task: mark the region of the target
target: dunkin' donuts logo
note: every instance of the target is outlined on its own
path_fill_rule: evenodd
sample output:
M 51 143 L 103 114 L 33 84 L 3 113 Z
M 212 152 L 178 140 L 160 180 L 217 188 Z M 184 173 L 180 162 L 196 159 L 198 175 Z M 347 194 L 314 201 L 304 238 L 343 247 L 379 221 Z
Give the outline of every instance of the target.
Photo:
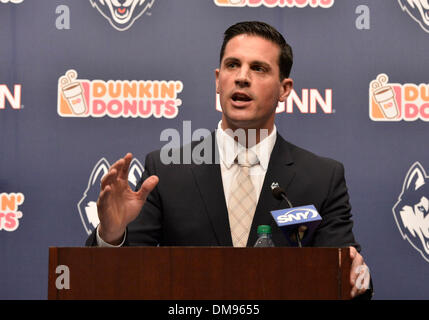
M 86 80 L 77 78 L 77 72 L 74 70 L 68 70 L 65 75 L 59 78 L 58 85 L 58 93 L 57 110 L 59 115 L 63 117 L 103 117 L 108 116 L 114 118 L 124 117 L 143 118 L 153 117 L 158 118 L 164 117 L 170 119 L 176 117 L 179 111 L 179 107 L 183 102 L 176 97 L 183 89 L 183 83 L 180 81 L 162 81 L 142 80 L 136 81 L 110 80 L 106 82 L 101 80 Z
M 370 83 L 369 90 L 369 115 L 372 121 L 414 121 L 418 119 L 425 121 L 429 121 L 429 84 L 420 84 L 418 85 L 409 83 L 405 84 L 389 83 L 387 74 L 379 74 L 377 78 Z
M 246 6 L 253 7 L 258 7 L 263 5 L 270 8 L 275 7 L 297 7 L 301 8 L 309 6 L 314 8 L 317 7 L 328 8 L 333 6 L 335 0 L 214 0 L 214 2 L 217 6 L 236 7 L 242 7 Z
M 0 193 L 0 231 L 3 230 L 11 232 L 16 230 L 19 225 L 19 219 L 23 216 L 22 212 L 18 210 L 18 207 L 23 204 L 24 200 L 24 195 L 21 193 Z
M 135 21 L 143 15 L 147 10 L 151 8 L 155 1 L 156 0 L 90 0 L 91 5 L 97 9 L 110 23 L 115 29 L 119 31 L 123 31 L 129 29 Z

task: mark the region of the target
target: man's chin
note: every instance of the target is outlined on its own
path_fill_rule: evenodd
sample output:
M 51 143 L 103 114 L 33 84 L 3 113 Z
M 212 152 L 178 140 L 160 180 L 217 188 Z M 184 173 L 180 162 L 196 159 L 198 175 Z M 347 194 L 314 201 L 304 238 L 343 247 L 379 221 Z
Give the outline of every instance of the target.
M 228 118 L 235 121 L 247 121 L 255 118 L 254 109 L 249 106 L 250 107 L 237 107 L 231 106 L 223 110 L 223 113 L 227 115 Z
M 249 115 L 244 115 L 240 116 L 236 115 L 234 116 L 224 116 L 223 115 L 222 120 L 224 124 L 224 128 L 229 128 L 234 130 L 240 128 L 246 129 L 249 128 L 255 128 L 259 127 L 256 124 L 255 119 L 248 116 Z
M 249 129 L 258 129 L 270 127 L 270 123 L 274 123 L 274 117 L 275 113 L 268 115 L 265 117 L 261 117 L 261 115 L 258 115 L 253 108 L 244 108 L 242 109 L 238 108 L 231 107 L 223 109 L 222 118 L 223 128 L 238 129 L 238 128 Z

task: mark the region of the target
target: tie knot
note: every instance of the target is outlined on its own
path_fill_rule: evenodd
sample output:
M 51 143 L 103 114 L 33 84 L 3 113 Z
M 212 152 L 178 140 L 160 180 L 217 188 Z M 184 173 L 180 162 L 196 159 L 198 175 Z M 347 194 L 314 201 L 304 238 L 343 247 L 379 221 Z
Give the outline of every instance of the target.
M 248 149 L 240 152 L 237 157 L 237 161 L 240 166 L 249 167 L 250 167 L 259 163 L 258 157 L 257 157 L 256 153 Z

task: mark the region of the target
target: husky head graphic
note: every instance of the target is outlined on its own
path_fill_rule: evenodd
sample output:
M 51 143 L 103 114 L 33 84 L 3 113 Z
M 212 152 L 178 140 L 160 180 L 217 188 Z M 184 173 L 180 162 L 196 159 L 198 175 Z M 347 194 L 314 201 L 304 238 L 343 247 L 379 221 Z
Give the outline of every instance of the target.
M 393 208 L 393 213 L 397 224 L 403 238 L 408 240 L 413 247 L 429 262 L 429 178 L 420 163 L 416 162 L 411 167 L 406 176 L 403 186 L 402 192 L 399 197 L 398 201 Z
M 402 9 L 408 13 L 414 20 L 418 22 L 423 29 L 427 32 L 429 32 L 429 0 L 399 0 L 399 4 L 400 4 Z
M 96 202 L 99 196 L 101 180 L 104 175 L 109 171 L 110 165 L 108 161 L 104 158 L 101 158 L 95 166 L 92 172 L 86 189 L 82 198 L 77 205 L 82 222 L 88 235 L 96 228 L 99 223 L 99 221 Z M 144 169 L 140 162 L 136 159 L 133 159 L 130 164 L 128 179 L 131 188 L 134 190 L 142 176 Z
M 124 31 L 131 27 L 135 20 L 143 14 L 150 8 L 151 8 L 155 0 L 90 0 L 93 7 L 97 8 L 100 13 L 110 22 L 113 27 L 119 31 Z

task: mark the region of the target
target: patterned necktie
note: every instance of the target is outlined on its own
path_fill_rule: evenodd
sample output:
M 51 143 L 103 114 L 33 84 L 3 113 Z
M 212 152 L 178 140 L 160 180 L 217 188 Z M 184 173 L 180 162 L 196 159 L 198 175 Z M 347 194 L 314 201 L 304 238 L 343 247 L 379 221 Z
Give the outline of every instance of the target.
M 256 154 L 249 150 L 244 150 L 238 154 L 237 159 L 239 166 L 239 172 L 232 184 L 228 208 L 230 226 L 232 239 L 234 247 L 245 247 L 247 243 L 251 225 L 256 207 L 256 192 L 249 174 L 250 167 L 258 163 L 259 162 Z

